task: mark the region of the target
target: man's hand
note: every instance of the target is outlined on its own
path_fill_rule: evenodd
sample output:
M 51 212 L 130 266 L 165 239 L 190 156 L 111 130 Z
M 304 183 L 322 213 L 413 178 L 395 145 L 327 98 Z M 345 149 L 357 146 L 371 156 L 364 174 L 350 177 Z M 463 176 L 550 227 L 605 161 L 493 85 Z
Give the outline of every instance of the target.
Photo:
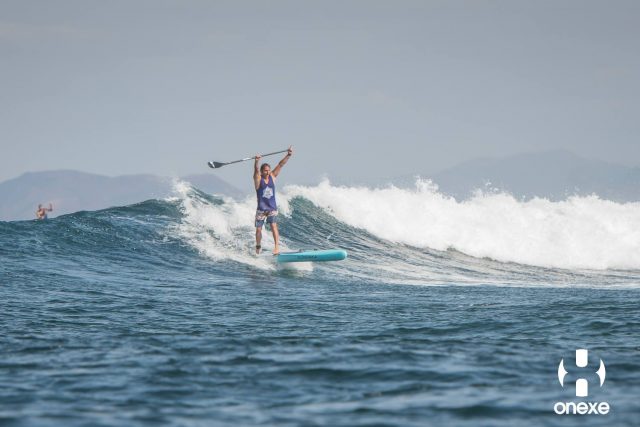
M 254 157 L 256 161 L 259 161 L 260 160 L 262 156 L 259 154 L 258 154 Z
M 292 146 L 289 146 L 287 156 L 292 156 L 293 152 Z

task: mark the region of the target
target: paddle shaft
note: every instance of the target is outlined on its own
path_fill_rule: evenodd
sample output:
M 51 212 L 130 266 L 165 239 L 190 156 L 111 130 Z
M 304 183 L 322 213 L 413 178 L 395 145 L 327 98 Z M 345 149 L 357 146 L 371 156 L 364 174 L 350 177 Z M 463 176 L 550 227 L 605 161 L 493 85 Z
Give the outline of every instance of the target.
M 227 162 L 208 162 L 208 165 L 212 168 L 219 168 L 226 165 L 242 162 L 255 159 L 256 158 L 254 155 L 253 157 L 249 157 L 233 161 Z M 283 150 L 275 152 L 260 155 L 262 156 L 260 157 L 264 157 L 273 155 L 283 153 L 288 151 L 288 148 L 287 150 Z

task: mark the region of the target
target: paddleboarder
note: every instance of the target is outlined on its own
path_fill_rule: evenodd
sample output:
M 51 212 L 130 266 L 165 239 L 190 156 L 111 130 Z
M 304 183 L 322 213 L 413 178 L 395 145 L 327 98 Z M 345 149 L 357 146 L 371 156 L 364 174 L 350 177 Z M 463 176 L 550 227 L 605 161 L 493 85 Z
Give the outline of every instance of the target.
M 258 154 L 255 157 L 253 178 L 257 196 L 257 208 L 255 217 L 256 237 L 256 253 L 259 254 L 261 250 L 262 228 L 265 222 L 270 225 L 273 234 L 274 244 L 273 255 L 279 254 L 279 235 L 277 221 L 277 212 L 275 179 L 279 174 L 282 168 L 293 154 L 292 146 L 289 147 L 285 156 L 272 171 L 269 163 L 263 163 L 259 168 L 259 162 L 262 156 Z
M 36 212 L 36 216 L 37 220 L 46 220 L 48 217 L 47 212 L 51 212 L 53 209 L 52 204 L 50 203 L 48 208 L 45 207 L 40 204 L 39 203 L 38 208 Z

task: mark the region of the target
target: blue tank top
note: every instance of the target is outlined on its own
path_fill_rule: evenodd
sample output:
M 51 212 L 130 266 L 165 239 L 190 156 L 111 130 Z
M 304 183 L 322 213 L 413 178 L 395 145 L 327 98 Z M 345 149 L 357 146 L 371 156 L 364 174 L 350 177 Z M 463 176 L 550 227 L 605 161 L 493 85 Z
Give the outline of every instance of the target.
M 257 194 L 257 199 L 258 203 L 257 210 L 264 211 L 273 211 L 277 210 L 275 195 L 275 184 L 273 176 L 268 176 L 268 182 L 266 182 L 261 176 L 259 188 L 256 190 Z

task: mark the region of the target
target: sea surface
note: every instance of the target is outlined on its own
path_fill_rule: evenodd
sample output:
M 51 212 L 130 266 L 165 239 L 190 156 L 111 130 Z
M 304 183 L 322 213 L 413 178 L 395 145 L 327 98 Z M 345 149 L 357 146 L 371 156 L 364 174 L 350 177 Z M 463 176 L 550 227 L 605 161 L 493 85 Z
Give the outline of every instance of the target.
M 593 197 L 574 197 L 558 203 L 540 199 L 522 201 L 505 194 L 479 194 L 463 202 L 446 197 L 430 183 L 418 181 L 414 189 L 341 187 L 325 182 L 313 187 L 288 186 L 279 193 L 279 220 L 284 249 L 344 248 L 350 255 L 344 262 L 277 265 L 269 255 L 254 256 L 253 199 L 237 200 L 203 193 L 183 182 L 176 184 L 174 198 L 91 212 L 80 212 L 43 221 L 0 222 L 0 426 L 640 426 L 640 203 L 619 204 Z M 607 402 L 609 414 L 557 415 L 557 402 Z M 576 380 L 588 380 L 588 397 L 576 397 Z M 577 367 L 576 349 L 588 349 L 588 366 Z M 559 384 L 559 361 L 568 372 Z M 272 247 L 270 233 L 265 232 L 265 247 Z

